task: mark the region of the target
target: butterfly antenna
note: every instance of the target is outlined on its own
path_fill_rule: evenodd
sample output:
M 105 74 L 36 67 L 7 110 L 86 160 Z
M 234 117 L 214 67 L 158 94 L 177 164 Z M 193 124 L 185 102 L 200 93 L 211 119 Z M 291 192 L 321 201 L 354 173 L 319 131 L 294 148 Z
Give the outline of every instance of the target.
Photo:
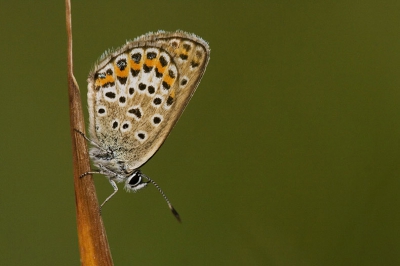
M 155 181 L 154 181 L 147 176 L 142 173 L 142 177 L 143 176 L 151 182 L 158 190 L 162 195 L 167 203 L 172 213 L 179 222 L 181 223 L 181 221 L 180 217 L 178 213 L 172 205 L 169 200 L 166 196 L 165 194 Z

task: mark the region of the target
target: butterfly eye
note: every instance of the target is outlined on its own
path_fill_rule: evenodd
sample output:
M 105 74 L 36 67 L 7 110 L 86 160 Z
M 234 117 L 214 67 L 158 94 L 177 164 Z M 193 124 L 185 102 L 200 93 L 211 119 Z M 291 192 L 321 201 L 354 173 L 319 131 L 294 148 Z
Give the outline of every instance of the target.
M 135 172 L 131 178 L 130 179 L 128 183 L 131 187 L 137 186 L 137 185 L 141 183 L 142 178 L 141 177 L 140 172 Z
M 135 171 L 132 175 L 128 177 L 125 184 L 125 188 L 127 191 L 131 191 L 135 192 L 146 186 L 148 182 L 143 182 L 142 175 L 143 174 L 139 171 Z

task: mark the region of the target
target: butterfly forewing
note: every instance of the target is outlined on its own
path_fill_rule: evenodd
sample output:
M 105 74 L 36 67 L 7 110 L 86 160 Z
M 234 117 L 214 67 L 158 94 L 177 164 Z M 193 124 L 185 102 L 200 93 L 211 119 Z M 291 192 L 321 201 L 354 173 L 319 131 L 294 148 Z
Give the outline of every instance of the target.
M 167 137 L 182 113 L 196 89 L 204 72 L 209 59 L 209 49 L 208 44 L 197 36 L 179 31 L 172 33 L 161 32 L 148 34 L 140 37 L 111 53 L 104 56 L 89 75 L 88 96 L 91 138 L 105 151 L 112 151 L 112 159 L 124 163 L 124 169 L 130 171 L 138 168 L 150 159 L 160 147 Z

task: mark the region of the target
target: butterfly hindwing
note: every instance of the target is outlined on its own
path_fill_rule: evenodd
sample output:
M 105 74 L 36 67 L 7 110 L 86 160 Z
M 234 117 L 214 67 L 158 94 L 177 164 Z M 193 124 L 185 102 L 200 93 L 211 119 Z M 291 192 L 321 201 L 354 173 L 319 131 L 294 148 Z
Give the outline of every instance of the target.
M 179 31 L 172 33 L 160 32 L 144 35 L 128 43 L 115 51 L 104 56 L 89 75 L 88 82 L 88 98 L 90 121 L 90 131 L 91 137 L 102 149 L 112 151 L 115 160 L 123 162 L 127 171 L 135 170 L 148 161 L 160 147 L 167 137 L 181 115 L 197 87 L 205 71 L 209 58 L 209 48 L 207 43 L 195 35 Z

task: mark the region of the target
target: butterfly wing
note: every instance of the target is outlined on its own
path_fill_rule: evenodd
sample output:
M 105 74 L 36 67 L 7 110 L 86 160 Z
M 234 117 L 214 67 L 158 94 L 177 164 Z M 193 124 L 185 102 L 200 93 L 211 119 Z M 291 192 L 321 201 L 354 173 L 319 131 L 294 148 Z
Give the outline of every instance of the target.
M 210 55 L 210 50 L 207 42 L 192 34 L 178 31 L 172 33 L 160 32 L 144 35 L 128 43 L 114 52 L 106 54 L 95 67 L 88 77 L 88 98 L 90 122 L 89 126 L 91 137 L 102 149 L 113 152 L 113 160 L 124 163 L 124 168 L 129 171 L 136 169 L 145 163 L 153 156 L 163 143 L 178 120 L 195 91 L 205 71 Z

